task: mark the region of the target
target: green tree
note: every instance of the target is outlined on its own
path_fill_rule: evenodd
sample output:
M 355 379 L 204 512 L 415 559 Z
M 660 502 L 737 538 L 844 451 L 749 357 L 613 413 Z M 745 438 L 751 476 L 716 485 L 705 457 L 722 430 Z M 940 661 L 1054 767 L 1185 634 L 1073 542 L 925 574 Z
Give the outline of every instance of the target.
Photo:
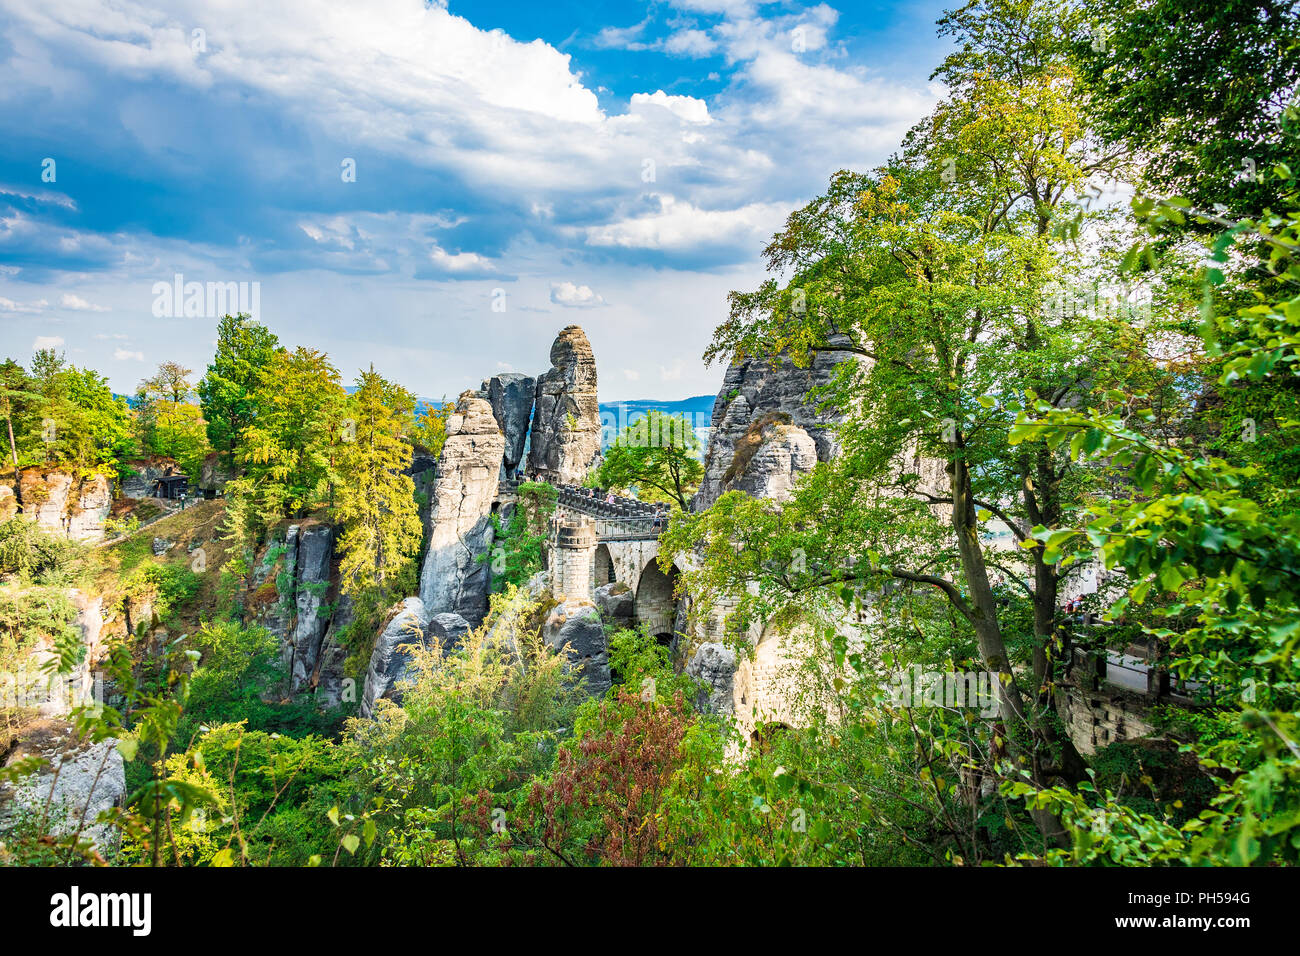
M 1087 20 L 1080 24 L 1077 46 L 1091 90 L 1090 106 L 1097 130 L 1140 159 L 1141 184 L 1159 196 L 1180 196 L 1207 210 L 1217 205 L 1255 216 L 1277 209 L 1289 186 L 1270 172 L 1279 163 L 1293 162 L 1300 151 L 1300 9 L 1295 0 L 1250 0 L 1225 4 L 1211 0 L 1096 0 L 1085 8 Z M 1209 236 L 1219 228 L 1213 223 L 1189 223 L 1193 230 Z
M 657 410 L 651 410 L 626 428 L 607 450 L 592 480 L 600 487 L 636 490 L 643 500 L 672 502 L 684 510 L 689 510 L 690 500 L 704 473 L 700 458 L 700 443 L 687 416 L 672 416 Z
M 175 362 L 160 363 L 157 373 L 140 383 L 136 412 L 137 427 L 143 452 L 174 459 L 191 478 L 198 478 L 202 461 L 209 448 L 200 408 L 190 400 L 193 388 L 190 378 L 192 371 Z
M 343 446 L 338 457 L 339 490 L 335 514 L 342 524 L 340 582 L 344 592 L 354 597 L 371 588 L 386 594 L 388 584 L 410 566 L 420 550 L 421 526 L 414 497 L 414 482 L 404 471 L 411 463 L 411 446 L 404 436 L 410 431 L 415 400 L 409 391 L 382 378 L 372 367 L 358 376 L 357 388 L 344 404 Z
M 239 486 L 255 497 L 260 522 L 264 527 L 284 516 L 299 516 L 328 502 L 337 477 L 333 470 L 341 436 L 341 423 L 345 394 L 339 383 L 339 375 L 325 354 L 303 346 L 291 351 L 277 348 L 268 364 L 265 375 L 252 395 L 257 414 L 253 423 L 244 428 L 235 461 L 244 469 L 248 484 Z
M 1183 447 L 1150 430 L 1150 417 L 1136 397 L 1118 390 L 1105 392 L 1106 406 L 1085 411 L 1050 408 L 1039 402 L 1022 414 L 1011 440 L 1045 440 L 1120 471 L 1130 482 L 1127 493 L 1093 501 L 1073 522 L 1033 530 L 1045 560 L 1066 564 L 1099 554 L 1107 567 L 1122 570 L 1130 586 L 1108 611 L 1117 618 L 1155 600 L 1157 624 L 1146 629 L 1172 655 L 1171 671 L 1212 685 L 1228 719 L 1217 722 L 1194 745 L 1204 767 L 1222 782 L 1211 807 L 1180 827 L 1121 805 L 1113 794 L 1015 787 L 1031 804 L 1052 809 L 1069 822 L 1074 839 L 1065 861 L 1074 862 L 1263 864 L 1300 861 L 1300 508 L 1300 477 L 1293 472 L 1264 485 L 1251 481 L 1257 469 Z M 1248 248 L 1263 244 L 1287 294 L 1215 319 L 1206 328 L 1208 350 L 1223 349 L 1220 337 L 1231 332 L 1220 384 L 1277 377 L 1294 387 L 1300 363 L 1300 217 L 1293 213 L 1237 222 L 1217 251 L 1222 259 L 1235 240 Z M 1175 207 L 1157 217 L 1181 227 L 1187 218 Z M 1217 270 L 1207 270 L 1207 281 L 1223 281 Z M 1291 419 L 1282 426 L 1292 434 L 1298 423 Z
M 209 443 L 220 453 L 223 464 L 233 466 L 243 431 L 255 420 L 258 412 L 254 394 L 279 345 L 278 337 L 243 313 L 237 316 L 225 315 L 218 324 L 216 353 L 198 387 Z

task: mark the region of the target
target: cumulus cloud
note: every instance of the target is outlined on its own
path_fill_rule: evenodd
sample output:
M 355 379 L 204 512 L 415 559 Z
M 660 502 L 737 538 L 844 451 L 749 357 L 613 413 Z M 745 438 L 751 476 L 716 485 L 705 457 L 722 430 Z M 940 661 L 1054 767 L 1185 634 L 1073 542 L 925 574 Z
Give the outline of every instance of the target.
M 57 336 L 37 336 L 30 347 L 34 350 L 49 349 L 54 349 L 62 347 L 65 343 L 64 338 Z
M 707 242 L 722 246 L 745 245 L 755 248 L 778 227 L 791 209 L 790 205 L 777 203 L 755 203 L 736 209 L 707 210 L 669 195 L 657 195 L 659 209 L 653 213 L 626 218 L 608 225 L 590 228 L 585 231 L 586 242 L 591 246 L 666 251 L 690 250 Z
M 60 299 L 60 304 L 62 308 L 78 311 L 83 311 L 104 312 L 111 310 L 107 307 L 91 303 L 87 300 L 74 294 L 68 293 L 64 293 Z
M 661 89 L 652 94 L 636 93 L 631 98 L 632 109 L 647 105 L 661 107 L 684 121 L 694 124 L 706 124 L 710 122 L 707 104 L 702 100 L 688 96 L 667 94 Z
M 142 351 L 133 351 L 118 347 L 114 350 L 113 357 L 117 360 L 127 360 L 144 361 L 144 357 Z
M 0 119 L 12 156 L 93 156 L 97 189 L 76 189 L 65 161 L 49 188 L 0 186 L 0 314 L 32 314 L 58 301 L 69 311 L 59 329 L 74 342 L 97 333 L 96 305 L 63 289 L 92 288 L 121 315 L 158 280 L 178 272 L 259 278 L 271 321 L 296 323 L 298 340 L 351 356 L 378 339 L 403 343 L 392 361 L 415 363 L 407 344 L 425 339 L 431 318 L 479 318 L 490 287 L 512 282 L 509 321 L 554 307 L 603 307 L 619 312 L 603 355 L 633 348 L 643 370 L 676 368 L 670 355 L 644 347 L 661 337 L 707 344 L 707 328 L 724 316 L 726 289 L 752 287 L 761 269 L 760 250 L 791 209 L 809 200 L 838 168 L 867 168 L 883 160 L 936 97 L 922 82 L 909 85 L 845 54 L 838 13 L 824 3 L 808 8 L 743 0 L 668 0 L 639 23 L 556 45 L 477 26 L 473 9 L 401 0 L 342 5 L 332 0 L 227 0 L 217 23 L 203 0 L 89 0 L 57 5 L 11 0 L 0 9 L 0 60 L 7 78 Z M 469 353 L 491 370 L 504 333 L 487 338 L 474 320 L 440 333 L 448 351 L 420 358 L 426 368 L 460 367 Z M 172 346 L 192 364 L 205 361 L 211 330 L 177 328 Z M 610 49 L 640 49 L 656 66 L 606 70 Z M 663 270 L 653 316 L 640 283 L 647 265 Z M 680 380 L 703 392 L 707 374 L 695 359 Z M 356 321 L 391 290 L 395 298 L 372 325 Z M 30 321 L 0 335 L 16 347 L 35 332 Z M 191 49 L 191 26 L 207 26 L 206 50 Z M 590 284 L 560 283 L 545 294 L 551 276 L 580 274 Z M 685 295 L 698 278 L 708 287 L 709 303 Z M 340 176 L 344 158 L 356 159 L 356 179 Z M 540 339 L 555 333 L 532 315 Z M 523 351 L 509 355 L 522 368 L 531 368 Z M 130 317 L 116 325 L 141 337 Z
M 587 285 L 577 285 L 571 282 L 566 281 L 551 284 L 550 300 L 554 303 L 562 306 L 576 308 L 589 308 L 604 304 L 604 299 L 596 293 Z
M 694 57 L 702 57 L 710 55 L 717 50 L 718 44 L 704 31 L 696 29 L 685 29 L 675 32 L 665 39 L 663 45 L 664 51 L 670 54 Z
M 44 310 L 48 305 L 48 301 L 44 299 L 23 303 L 7 297 L 0 296 L 0 311 L 18 313 L 38 313 Z

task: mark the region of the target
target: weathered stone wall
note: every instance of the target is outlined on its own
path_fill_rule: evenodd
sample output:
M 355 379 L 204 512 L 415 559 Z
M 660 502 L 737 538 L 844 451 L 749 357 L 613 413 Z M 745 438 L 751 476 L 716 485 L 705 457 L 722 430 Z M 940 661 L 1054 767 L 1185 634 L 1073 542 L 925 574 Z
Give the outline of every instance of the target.
M 1111 743 L 1152 736 L 1156 731 L 1148 718 L 1148 703 L 1138 695 L 1106 685 L 1095 691 L 1088 691 L 1066 683 L 1058 689 L 1055 696 L 1058 712 L 1066 726 L 1069 736 L 1081 753 L 1091 755 Z
M 569 598 L 591 600 L 593 592 L 594 559 L 596 547 L 596 540 L 593 523 L 588 520 L 569 518 L 557 523 L 553 532 L 551 545 L 548 549 L 548 569 L 550 573 L 552 594 L 559 602 Z

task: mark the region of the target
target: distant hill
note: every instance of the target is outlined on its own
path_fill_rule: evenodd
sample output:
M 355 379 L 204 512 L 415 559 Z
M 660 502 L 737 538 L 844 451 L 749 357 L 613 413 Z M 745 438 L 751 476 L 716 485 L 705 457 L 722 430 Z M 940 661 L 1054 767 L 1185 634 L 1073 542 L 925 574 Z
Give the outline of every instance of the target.
M 689 415 L 696 426 L 708 426 L 715 400 L 715 395 L 701 395 L 680 400 L 668 401 L 649 399 L 642 399 L 619 402 L 600 403 L 601 415 L 610 414 L 622 421 L 622 416 L 626 416 L 627 424 L 631 424 L 651 410 L 656 410 L 673 415 Z

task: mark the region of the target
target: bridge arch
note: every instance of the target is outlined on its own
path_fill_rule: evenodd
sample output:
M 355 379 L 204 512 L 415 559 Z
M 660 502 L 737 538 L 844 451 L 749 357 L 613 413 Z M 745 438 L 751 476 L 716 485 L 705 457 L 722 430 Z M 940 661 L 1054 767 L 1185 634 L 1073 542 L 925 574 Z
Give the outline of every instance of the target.
M 635 590 L 634 617 L 653 634 L 666 642 L 672 641 L 676 610 L 675 590 L 679 571 L 674 564 L 666 575 L 659 567 L 656 561 L 652 558 L 641 571 Z
M 615 568 L 609 546 L 602 542 L 596 546 L 593 562 L 594 581 L 593 588 L 598 588 L 604 585 L 612 583 L 616 580 Z

